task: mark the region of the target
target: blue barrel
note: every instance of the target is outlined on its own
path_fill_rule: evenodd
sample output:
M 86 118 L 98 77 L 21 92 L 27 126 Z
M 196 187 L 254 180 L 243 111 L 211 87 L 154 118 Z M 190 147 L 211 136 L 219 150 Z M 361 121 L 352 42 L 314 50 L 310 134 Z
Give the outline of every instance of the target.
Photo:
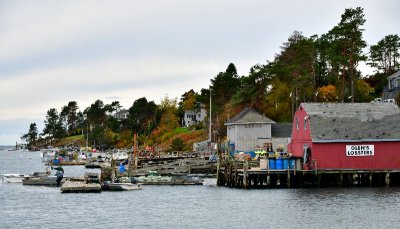
M 275 159 L 271 158 L 269 160 L 269 169 L 272 169 L 270 170 L 275 169 L 276 169 Z
M 283 169 L 287 170 L 289 166 L 289 159 L 283 159 Z
M 284 161 L 280 158 L 276 159 L 276 169 L 283 169 L 283 162 L 281 161 Z
M 59 160 L 58 159 L 54 159 L 53 162 L 53 164 L 59 164 Z
M 295 170 L 295 159 L 290 159 L 289 164 L 289 168 L 293 170 L 294 168 Z
M 247 153 L 251 155 L 251 158 L 254 158 L 255 156 L 255 151 L 250 151 Z
M 124 173 L 125 172 L 125 168 L 122 162 L 120 164 L 119 171 L 120 173 Z

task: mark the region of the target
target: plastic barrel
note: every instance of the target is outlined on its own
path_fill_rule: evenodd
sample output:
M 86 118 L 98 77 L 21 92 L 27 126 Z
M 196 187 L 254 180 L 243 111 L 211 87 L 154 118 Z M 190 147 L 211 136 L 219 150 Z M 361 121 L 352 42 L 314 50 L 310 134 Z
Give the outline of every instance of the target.
M 295 159 L 290 159 L 289 164 L 289 168 L 293 170 L 294 168 L 295 170 Z
M 289 159 L 283 159 L 283 169 L 287 170 L 289 166 Z
M 276 160 L 272 158 L 270 158 L 269 161 L 269 169 L 272 169 L 270 170 L 275 169 L 276 169 L 276 165 L 275 162 Z
M 255 157 L 255 153 L 256 152 L 252 151 L 247 152 L 251 155 L 251 158 L 254 158 Z
M 261 170 L 265 170 L 268 169 L 268 159 L 261 158 L 260 161 L 260 168 Z
M 59 164 L 59 160 L 58 159 L 54 159 L 53 162 L 53 164 Z
M 124 163 L 121 163 L 119 168 L 119 172 L 122 173 L 126 172 L 125 171 L 125 168 L 123 164 Z
M 279 158 L 277 159 L 276 160 L 276 169 L 283 169 L 283 161 L 282 163 L 283 160 Z

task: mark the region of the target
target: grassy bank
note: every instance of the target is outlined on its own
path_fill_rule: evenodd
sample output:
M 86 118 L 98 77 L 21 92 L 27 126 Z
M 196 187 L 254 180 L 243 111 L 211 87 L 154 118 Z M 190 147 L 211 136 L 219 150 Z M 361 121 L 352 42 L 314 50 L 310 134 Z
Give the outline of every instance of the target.
M 165 151 L 170 149 L 172 141 L 177 138 L 181 138 L 185 145 L 185 150 L 189 151 L 193 149 L 193 143 L 203 141 L 207 139 L 207 135 L 204 130 L 189 130 L 188 128 L 180 127 L 173 130 L 174 131 L 167 132 L 163 134 L 159 137 L 159 142 L 155 146 Z M 53 142 L 53 146 L 59 147 L 64 146 L 78 146 L 78 147 L 86 145 L 86 135 L 77 135 L 71 136 Z M 128 145 L 122 147 L 130 147 L 133 143 L 133 138 L 129 137 L 126 141 Z M 145 146 L 140 144 L 139 148 L 143 148 Z M 118 148 L 117 145 L 114 145 L 115 148 Z M 90 147 L 90 140 L 89 145 Z

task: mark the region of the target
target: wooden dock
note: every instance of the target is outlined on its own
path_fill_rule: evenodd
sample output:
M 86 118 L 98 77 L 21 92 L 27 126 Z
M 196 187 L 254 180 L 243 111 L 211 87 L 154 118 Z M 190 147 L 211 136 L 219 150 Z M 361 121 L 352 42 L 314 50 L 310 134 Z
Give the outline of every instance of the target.
M 67 181 L 62 185 L 61 190 L 62 193 L 80 193 L 97 192 L 101 192 L 102 188 L 99 179 L 99 175 L 96 173 L 86 172 L 84 175 L 83 180 L 79 180 L 82 178 L 71 179 Z
M 140 181 L 141 184 L 146 185 L 203 185 L 203 184 L 202 180 L 197 181 L 191 180 L 193 181 L 187 180 L 171 180 L 169 181 Z
M 222 161 L 222 163 L 218 163 L 217 181 L 217 185 L 222 186 L 241 188 L 294 188 L 317 187 L 345 187 L 362 186 L 366 187 L 395 186 L 400 186 L 400 170 L 354 170 L 350 169 L 344 170 L 324 170 L 312 169 L 308 170 L 298 169 L 261 169 L 258 161 Z
M 66 161 L 57 163 L 50 162 L 49 164 L 53 166 L 71 166 L 80 165 L 84 165 L 87 163 L 84 161 L 71 161 L 67 162 Z
M 93 192 L 97 193 L 102 191 L 102 188 L 100 184 L 98 183 L 87 183 L 83 181 L 67 181 L 62 185 L 61 190 L 61 192 L 64 193 L 86 193 Z

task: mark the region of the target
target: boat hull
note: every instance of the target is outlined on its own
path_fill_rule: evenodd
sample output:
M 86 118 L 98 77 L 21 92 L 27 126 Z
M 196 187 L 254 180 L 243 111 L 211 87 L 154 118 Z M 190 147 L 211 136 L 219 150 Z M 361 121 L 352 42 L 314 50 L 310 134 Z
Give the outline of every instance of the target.
M 142 188 L 142 184 L 122 183 L 113 183 L 105 182 L 103 185 L 103 189 L 109 191 L 124 191 L 141 190 Z
M 26 174 L 2 174 L 2 182 L 7 183 L 22 183 L 23 179 L 31 177 L 30 175 Z
M 34 185 L 51 186 L 57 186 L 57 177 L 55 176 L 48 176 L 44 177 L 29 177 L 25 179 L 22 180 L 23 185 Z M 65 180 L 65 178 L 64 177 L 63 180 L 61 182 L 62 184 Z

